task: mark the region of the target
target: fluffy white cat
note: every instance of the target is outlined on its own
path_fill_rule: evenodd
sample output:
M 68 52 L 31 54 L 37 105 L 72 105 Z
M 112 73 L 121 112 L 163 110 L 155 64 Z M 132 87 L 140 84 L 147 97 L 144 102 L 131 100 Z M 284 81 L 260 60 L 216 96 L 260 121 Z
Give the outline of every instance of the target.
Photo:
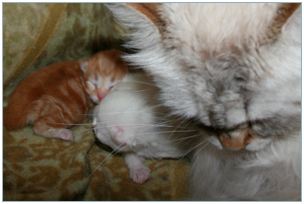
M 134 32 L 126 46 L 139 50 L 134 54 L 128 55 L 126 59 L 143 68 L 150 73 L 161 90 L 160 99 L 175 114 L 194 123 L 201 128 L 201 135 L 192 162 L 190 173 L 190 200 L 301 200 L 301 4 L 265 3 L 188 3 L 166 4 L 110 4 L 109 8 L 121 23 L 132 28 Z

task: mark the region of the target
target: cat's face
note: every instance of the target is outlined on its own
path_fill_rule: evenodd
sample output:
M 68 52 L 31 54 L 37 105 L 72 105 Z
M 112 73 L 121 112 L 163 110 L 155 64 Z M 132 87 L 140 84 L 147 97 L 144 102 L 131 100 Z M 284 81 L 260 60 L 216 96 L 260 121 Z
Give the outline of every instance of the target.
M 261 150 L 274 139 L 285 139 L 295 131 L 299 131 L 301 127 L 301 9 L 295 4 L 263 4 L 259 3 L 247 4 L 166 4 L 158 6 L 158 10 L 154 10 L 155 5 L 135 6 L 131 4 L 110 6 L 116 17 L 123 23 L 136 29 L 130 45 L 140 49 L 138 53 L 127 58 L 131 61 L 137 63 L 153 75 L 156 83 L 162 91 L 161 98 L 164 104 L 171 108 L 172 112 L 192 121 L 201 128 L 203 133 L 211 143 L 220 148 L 225 148 L 234 150 L 245 149 L 252 151 Z
M 124 62 L 122 61 L 120 52 L 115 50 L 106 51 L 100 52 L 95 55 L 87 60 L 82 62 L 80 62 L 80 66 L 84 73 L 84 79 L 85 83 L 84 86 L 86 91 L 90 96 L 90 97 L 94 103 L 99 104 L 102 99 L 120 82 L 127 72 L 127 68 Z

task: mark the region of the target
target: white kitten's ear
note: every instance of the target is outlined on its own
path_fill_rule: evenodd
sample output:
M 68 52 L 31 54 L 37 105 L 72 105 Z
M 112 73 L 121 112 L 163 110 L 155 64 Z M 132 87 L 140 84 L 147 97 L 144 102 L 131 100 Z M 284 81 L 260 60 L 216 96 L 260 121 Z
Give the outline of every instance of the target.
M 79 62 L 81 70 L 84 72 L 87 70 L 87 62 L 85 61 L 81 61 L 83 62 Z
M 163 23 L 160 17 L 159 11 L 159 7 L 161 7 L 161 3 L 124 3 L 122 4 L 107 4 L 107 6 L 113 13 L 116 18 L 124 24 L 130 27 L 135 27 L 139 23 L 139 19 L 144 20 L 151 23 L 157 27 L 160 32 L 162 29 Z

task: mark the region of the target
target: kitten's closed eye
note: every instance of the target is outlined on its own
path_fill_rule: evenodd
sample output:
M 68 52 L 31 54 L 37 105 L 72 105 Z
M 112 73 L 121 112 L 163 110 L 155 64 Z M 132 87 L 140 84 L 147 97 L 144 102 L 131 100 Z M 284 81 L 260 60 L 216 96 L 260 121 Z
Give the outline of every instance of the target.
M 93 89 L 93 90 L 98 88 L 97 84 L 93 82 L 89 81 L 87 81 L 88 86 L 92 89 Z

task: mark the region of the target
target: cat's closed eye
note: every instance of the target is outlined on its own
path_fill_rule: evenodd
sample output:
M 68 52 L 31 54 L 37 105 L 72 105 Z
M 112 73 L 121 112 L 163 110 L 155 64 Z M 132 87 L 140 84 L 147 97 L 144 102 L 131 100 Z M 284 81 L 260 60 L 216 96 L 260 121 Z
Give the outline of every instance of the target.
M 121 57 L 121 52 L 117 50 L 113 49 L 112 50 L 102 51 L 96 54 L 90 58 L 83 62 L 80 62 L 80 67 L 84 73 L 84 77 L 87 81 L 86 80 L 85 88 L 91 99 L 97 104 L 101 101 L 118 82 L 120 82 L 127 72 L 127 67 Z
M 95 82 L 87 81 L 88 86 L 92 89 L 97 89 L 98 88 L 96 83 Z

